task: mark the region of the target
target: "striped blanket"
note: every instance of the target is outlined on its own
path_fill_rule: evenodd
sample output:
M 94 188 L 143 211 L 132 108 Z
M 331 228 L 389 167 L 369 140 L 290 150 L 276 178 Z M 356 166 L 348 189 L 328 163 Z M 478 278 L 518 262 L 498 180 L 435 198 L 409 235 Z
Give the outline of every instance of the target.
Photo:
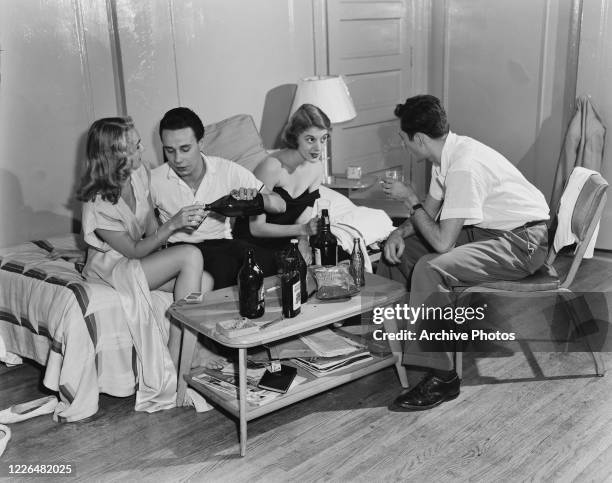
M 74 263 L 63 260 L 51 260 L 47 254 L 54 249 L 78 249 L 77 235 L 68 235 L 24 243 L 14 247 L 0 249 L 0 337 L 10 362 L 14 362 L 17 356 L 31 359 L 45 366 L 44 385 L 59 394 L 61 401 L 54 414 L 54 419 L 61 422 L 77 421 L 97 413 L 99 392 L 121 397 L 135 393 L 135 355 L 132 342 L 117 293 L 108 284 L 85 282 Z M 173 300 L 171 294 L 155 291 L 152 294 L 153 303 L 164 312 Z

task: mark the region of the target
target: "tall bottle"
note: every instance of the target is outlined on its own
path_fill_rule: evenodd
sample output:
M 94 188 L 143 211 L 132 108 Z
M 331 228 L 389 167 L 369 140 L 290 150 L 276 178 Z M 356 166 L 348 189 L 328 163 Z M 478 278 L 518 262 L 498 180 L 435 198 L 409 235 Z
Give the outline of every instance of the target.
M 249 200 L 236 198 L 231 194 L 226 195 L 209 204 L 204 204 L 204 209 L 212 211 L 228 217 L 249 216 L 258 215 L 264 213 L 264 205 L 262 193 L 258 193 L 255 197 Z
M 239 306 L 240 316 L 252 319 L 260 317 L 265 313 L 265 303 L 263 283 L 264 279 L 263 272 L 257 264 L 254 258 L 254 253 L 252 248 L 248 248 L 246 255 L 245 260 L 238 274 Z
M 322 223 L 319 234 L 311 238 L 311 246 L 313 250 L 313 260 L 316 265 L 331 266 L 337 265 L 338 259 L 337 241 L 335 237 L 331 232 L 329 214 L 327 209 L 322 209 Z
M 290 249 L 291 257 L 296 259 L 297 263 L 297 267 L 300 277 L 301 299 L 301 303 L 303 304 L 308 301 L 307 280 L 307 265 L 304 259 L 299 250 L 298 243 L 298 239 L 291 239 L 291 247 Z
M 298 315 L 301 310 L 301 290 L 300 277 L 297 264 L 297 259 L 291 256 L 291 250 L 289 250 L 283 262 L 283 268 L 281 276 L 281 293 L 282 313 L 285 318 L 292 318 Z
M 357 287 L 365 285 L 365 269 L 364 256 L 360 248 L 359 242 L 359 238 L 355 237 L 354 242 L 353 249 L 350 260 L 349 271 L 353 278 Z

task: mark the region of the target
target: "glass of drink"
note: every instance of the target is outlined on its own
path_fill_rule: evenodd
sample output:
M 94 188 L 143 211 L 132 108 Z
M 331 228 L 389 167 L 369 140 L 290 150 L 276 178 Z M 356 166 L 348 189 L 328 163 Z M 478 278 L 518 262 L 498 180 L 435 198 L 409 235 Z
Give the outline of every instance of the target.
M 404 179 L 402 170 L 397 168 L 393 169 L 390 169 L 385 171 L 384 176 L 385 180 L 392 181 L 398 181 L 403 182 Z

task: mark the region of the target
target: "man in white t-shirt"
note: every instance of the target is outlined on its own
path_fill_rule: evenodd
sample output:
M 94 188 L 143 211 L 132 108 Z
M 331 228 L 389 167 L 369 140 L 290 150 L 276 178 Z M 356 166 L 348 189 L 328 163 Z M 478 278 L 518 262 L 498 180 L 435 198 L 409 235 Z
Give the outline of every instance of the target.
M 204 127 L 200 118 L 191 110 L 185 107 L 178 107 L 167 112 L 161 120 L 159 130 L 166 163 L 152 170 L 151 177 L 151 198 L 162 222 L 167 221 L 185 206 L 211 203 L 237 189 L 241 197 L 250 198 L 262 194 L 264 211 L 271 213 L 281 213 L 285 211 L 285 201 L 278 195 L 270 191 L 248 170 L 234 162 L 218 157 L 204 155 Z M 204 257 L 204 269 L 214 278 L 214 289 L 234 285 L 246 251 L 251 245 L 244 241 L 232 239 L 230 220 L 226 217 L 211 211 L 204 213 L 204 218 L 195 229 L 178 231 L 169 238 L 169 244 L 190 243 L 199 247 Z
M 428 160 L 433 164 L 429 193 L 422 205 L 412 186 L 393 180 L 383 181 L 383 191 L 392 197 L 403 200 L 409 211 L 410 218 L 388 237 L 377 273 L 405 283 L 409 291 L 409 308 L 454 308 L 452 286 L 467 286 L 497 280 L 517 280 L 534 273 L 545 262 L 548 241 L 546 221 L 549 217 L 549 210 L 543 194 L 525 179 L 516 167 L 495 150 L 471 138 L 457 135 L 450 131 L 445 111 L 438 98 L 428 95 L 418 95 L 395 107 L 395 114 L 400 120 L 402 138 L 405 146 L 419 161 Z M 405 342 L 403 365 L 426 367 L 426 375 L 415 387 L 399 396 L 388 408 L 395 411 L 412 411 L 432 408 L 459 395 L 460 382 L 453 364 L 453 342 L 446 343 L 441 351 L 429 352 L 425 343 L 417 340 Z M 458 331 L 465 320 L 430 320 L 421 313 L 419 318 L 409 321 L 411 330 L 420 338 L 423 330 L 442 333 L 440 328 Z M 441 314 L 440 310 L 430 310 L 428 314 Z

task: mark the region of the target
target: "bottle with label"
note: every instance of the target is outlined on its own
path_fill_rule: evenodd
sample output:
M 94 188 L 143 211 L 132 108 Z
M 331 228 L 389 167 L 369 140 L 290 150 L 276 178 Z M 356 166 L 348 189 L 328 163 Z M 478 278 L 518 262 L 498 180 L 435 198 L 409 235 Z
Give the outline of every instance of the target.
M 353 278 L 357 287 L 365 285 L 365 269 L 364 256 L 360 248 L 359 238 L 355 237 L 354 242 L 353 249 L 350 260 L 349 271 Z
M 281 276 L 281 291 L 282 313 L 285 318 L 292 318 L 298 315 L 301 310 L 301 290 L 300 277 L 296 258 L 291 256 L 290 250 L 285 257 L 283 264 L 283 270 Z
M 307 280 L 307 265 L 302 255 L 299 250 L 298 245 L 298 239 L 291 239 L 290 257 L 297 259 L 297 266 L 300 277 L 301 297 L 301 303 L 303 304 L 308 301 Z
M 313 250 L 313 256 L 314 264 L 325 266 L 333 266 L 337 265 L 338 259 L 338 254 L 337 241 L 335 237 L 331 232 L 329 214 L 327 209 L 322 209 L 322 223 L 319 234 L 311 238 L 311 242 L 310 243 Z
M 264 286 L 263 288 L 264 277 L 262 271 L 255 261 L 253 249 L 249 248 L 247 251 L 244 263 L 240 270 L 237 278 L 239 295 L 239 311 L 241 316 L 252 319 L 261 317 L 265 311 Z
M 264 213 L 264 203 L 262 193 L 258 193 L 255 197 L 249 200 L 236 198 L 231 194 L 226 195 L 209 204 L 204 204 L 204 209 L 215 212 L 228 217 L 249 216 L 258 215 Z

